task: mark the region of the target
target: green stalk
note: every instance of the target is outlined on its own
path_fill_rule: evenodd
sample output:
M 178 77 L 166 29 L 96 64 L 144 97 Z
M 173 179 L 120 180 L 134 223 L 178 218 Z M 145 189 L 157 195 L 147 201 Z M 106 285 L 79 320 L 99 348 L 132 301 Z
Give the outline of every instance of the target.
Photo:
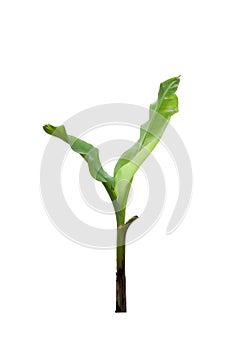
M 127 310 L 126 284 L 125 263 L 125 248 L 126 234 L 129 227 L 132 222 L 138 218 L 137 216 L 132 217 L 127 223 L 124 223 L 125 217 L 125 211 L 123 212 L 116 212 L 117 226 L 117 236 L 116 259 L 116 313 L 122 312 L 126 312 Z
M 138 218 L 138 216 L 134 216 L 129 220 L 125 224 L 125 208 L 120 210 L 120 206 L 113 188 L 107 183 L 103 183 L 103 184 L 111 199 L 115 212 L 116 219 L 117 225 L 117 232 L 116 263 L 116 308 L 115 313 L 123 312 L 127 312 L 126 284 L 125 263 L 125 246 L 126 234 L 128 229 L 132 222 Z
M 125 240 L 127 228 L 126 230 L 125 227 L 124 223 L 125 217 L 125 213 L 120 212 L 116 212 L 117 228 L 117 236 L 116 259 L 116 309 L 115 313 L 121 312 L 125 312 L 127 311 L 126 304 L 126 287 L 125 264 Z

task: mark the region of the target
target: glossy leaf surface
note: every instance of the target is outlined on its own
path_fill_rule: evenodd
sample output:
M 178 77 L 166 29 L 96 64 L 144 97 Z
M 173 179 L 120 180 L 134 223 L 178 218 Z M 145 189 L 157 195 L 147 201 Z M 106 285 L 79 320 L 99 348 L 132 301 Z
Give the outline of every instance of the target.
M 99 156 L 99 150 L 92 145 L 80 139 L 73 136 L 67 134 L 65 127 L 63 125 L 56 127 L 49 124 L 43 126 L 44 131 L 51 135 L 59 138 L 69 144 L 73 151 L 78 153 L 87 161 L 90 173 L 93 178 L 104 183 L 108 183 L 113 188 L 113 179 L 103 168 L 100 161 Z
M 175 93 L 178 87 L 180 81 L 179 77 L 175 77 L 163 82 L 160 86 L 157 102 L 150 104 L 149 120 L 140 126 L 140 136 L 137 142 L 132 147 L 122 154 L 115 167 L 114 172 L 114 186 L 121 209 L 124 209 L 126 206 L 129 192 L 134 175 L 140 166 L 153 150 L 161 138 L 169 122 L 172 115 L 178 112 L 178 99 Z

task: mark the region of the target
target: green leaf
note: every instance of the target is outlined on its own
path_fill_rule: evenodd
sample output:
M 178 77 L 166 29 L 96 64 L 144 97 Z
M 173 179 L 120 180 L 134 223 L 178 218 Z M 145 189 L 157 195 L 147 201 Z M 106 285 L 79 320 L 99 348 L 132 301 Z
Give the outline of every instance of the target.
M 104 183 L 108 183 L 109 187 L 113 187 L 114 179 L 108 174 L 103 170 L 99 157 L 99 150 L 92 145 L 82 140 L 70 135 L 68 135 L 63 125 L 56 127 L 49 124 L 43 126 L 44 131 L 49 134 L 59 138 L 67 143 L 71 146 L 72 150 L 78 153 L 87 161 L 90 173 L 93 178 Z
M 149 120 L 140 126 L 140 136 L 137 142 L 132 147 L 122 154 L 115 167 L 114 172 L 114 184 L 120 208 L 123 210 L 126 206 L 129 192 L 134 175 L 140 166 L 153 150 L 161 138 L 169 122 L 172 115 L 178 112 L 178 99 L 175 93 L 178 87 L 180 80 L 178 76 L 161 83 L 157 101 L 151 104 L 150 107 Z

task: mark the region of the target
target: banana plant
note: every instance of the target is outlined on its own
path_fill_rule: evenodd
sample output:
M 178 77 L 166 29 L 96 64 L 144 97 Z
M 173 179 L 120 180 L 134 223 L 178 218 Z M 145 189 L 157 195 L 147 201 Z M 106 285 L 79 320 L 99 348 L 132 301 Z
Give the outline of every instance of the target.
M 116 219 L 117 228 L 116 233 L 116 255 L 117 259 L 116 274 L 116 312 L 126 312 L 127 308 L 126 297 L 125 251 L 126 239 L 126 234 L 129 227 L 138 217 L 136 215 L 127 221 L 125 219 L 127 202 L 132 182 L 135 174 L 138 169 L 151 153 L 161 138 L 169 122 L 172 115 L 178 112 L 178 99 L 176 93 L 181 77 L 174 77 L 160 84 L 157 101 L 150 105 L 148 119 L 145 123 L 141 125 L 139 138 L 133 146 L 124 152 L 116 163 L 113 176 L 110 176 L 102 167 L 99 156 L 99 150 L 92 145 L 74 136 L 68 135 L 64 126 L 53 126 L 49 124 L 43 126 L 44 131 L 49 134 L 56 137 L 69 144 L 73 151 L 81 155 L 88 164 L 90 174 L 96 180 L 102 182 L 110 198 L 114 208 Z

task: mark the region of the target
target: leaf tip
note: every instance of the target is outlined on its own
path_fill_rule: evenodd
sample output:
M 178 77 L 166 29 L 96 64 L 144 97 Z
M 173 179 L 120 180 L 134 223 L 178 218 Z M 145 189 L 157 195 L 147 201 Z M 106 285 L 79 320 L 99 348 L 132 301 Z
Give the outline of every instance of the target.
M 43 125 L 43 128 L 45 132 L 51 135 L 53 134 L 56 128 L 50 124 L 47 124 Z

